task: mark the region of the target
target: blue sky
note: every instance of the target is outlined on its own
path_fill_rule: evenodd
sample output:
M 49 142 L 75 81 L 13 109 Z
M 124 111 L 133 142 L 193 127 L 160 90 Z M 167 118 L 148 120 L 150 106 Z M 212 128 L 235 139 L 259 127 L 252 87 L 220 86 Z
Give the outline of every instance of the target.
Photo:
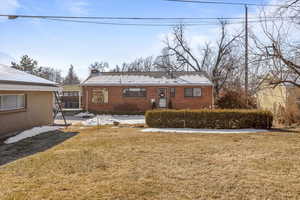
M 112 66 L 120 64 L 124 61 L 128 62 L 142 56 L 154 56 L 158 54 L 163 45 L 162 42 L 163 36 L 169 34 L 171 27 L 131 27 L 68 23 L 39 20 L 25 19 L 9 20 L 2 18 L 0 22 L 0 63 L 6 64 L 13 59 L 18 60 L 22 55 L 27 54 L 38 61 L 41 66 L 50 66 L 61 70 L 65 74 L 70 64 L 73 64 L 78 75 L 83 79 L 88 75 L 88 67 L 92 62 L 99 61 L 107 61 Z M 131 17 L 233 17 L 243 15 L 244 10 L 240 7 L 187 4 L 171 2 L 167 2 L 162 0 L 0 0 L 0 14 L 46 15 L 85 16 L 108 16 Z M 215 40 L 216 26 L 200 26 L 187 29 L 191 40 L 195 44 L 201 44 L 208 40 Z M 261 3 L 267 1 L 257 0 L 247 1 Z M 240 2 L 244 0 L 230 0 L 230 2 Z M 255 10 L 250 10 L 250 12 L 255 12 Z

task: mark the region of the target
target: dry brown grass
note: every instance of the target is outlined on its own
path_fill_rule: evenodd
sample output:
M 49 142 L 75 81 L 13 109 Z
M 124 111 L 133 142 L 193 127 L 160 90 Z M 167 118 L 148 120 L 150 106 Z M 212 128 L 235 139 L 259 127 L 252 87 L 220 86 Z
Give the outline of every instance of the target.
M 133 199 L 168 199 L 172 200 L 203 199 L 300 199 L 300 133 L 296 132 L 266 133 L 233 135 L 203 134 L 176 134 L 142 133 L 138 131 L 141 129 L 125 128 L 115 129 L 107 127 L 99 130 L 94 129 L 82 130 L 80 134 L 69 140 L 49 150 L 14 162 L 0 168 L 0 200 L 19 200 L 23 199 L 34 200 L 48 199 L 57 200 L 65 199 L 75 200 L 98 199 L 120 200 Z

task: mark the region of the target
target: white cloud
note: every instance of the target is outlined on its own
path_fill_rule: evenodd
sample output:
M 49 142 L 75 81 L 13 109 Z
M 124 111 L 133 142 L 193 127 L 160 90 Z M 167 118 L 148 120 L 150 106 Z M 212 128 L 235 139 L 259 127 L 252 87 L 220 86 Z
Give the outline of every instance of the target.
M 20 4 L 18 0 L 1 0 L 0 5 L 0 11 L 1 13 L 10 14 L 15 13 L 15 12 L 20 6 Z
M 67 10 L 72 14 L 77 15 L 84 15 L 88 14 L 88 9 L 89 3 L 85 0 L 64 0 L 64 5 Z

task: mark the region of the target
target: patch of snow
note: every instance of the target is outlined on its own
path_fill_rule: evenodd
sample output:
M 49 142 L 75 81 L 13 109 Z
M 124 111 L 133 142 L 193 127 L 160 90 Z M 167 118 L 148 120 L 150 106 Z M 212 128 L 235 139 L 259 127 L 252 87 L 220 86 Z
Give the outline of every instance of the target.
M 0 80 L 3 81 L 9 81 L 20 82 L 25 83 L 23 82 L 29 83 L 42 84 L 56 86 L 56 83 L 53 82 L 31 74 L 18 70 L 15 69 L 11 67 L 0 64 Z
M 3 142 L 6 144 L 10 144 L 15 143 L 24 139 L 28 138 L 33 137 L 42 133 L 44 133 L 57 130 L 61 128 L 62 127 L 47 126 L 43 126 L 41 127 L 37 127 L 24 131 L 17 135 L 13 137 L 8 138 L 6 141 Z
M 145 119 L 144 115 L 99 115 L 91 119 L 84 121 L 83 124 L 87 126 L 107 125 L 113 125 L 115 121 L 121 124 L 129 124 L 127 125 L 134 124 L 145 124 Z
M 116 73 L 115 75 L 102 73 L 98 76 L 94 76 L 83 82 L 82 85 L 92 85 L 90 86 L 99 85 L 161 85 L 159 86 L 166 85 L 188 85 L 212 85 L 212 84 L 205 76 L 198 74 L 191 74 L 181 75 L 177 77 L 169 78 L 164 75 L 159 77 L 155 76 L 151 76 L 146 73 L 138 75 L 130 74 L 120 74 Z
M 181 128 L 149 128 L 141 130 L 143 132 L 159 132 L 178 133 L 204 133 L 221 134 L 231 134 L 250 133 L 254 133 L 269 132 L 268 130 L 262 129 L 199 129 Z
M 81 117 L 79 118 L 86 117 L 94 117 L 95 115 L 91 113 L 87 112 L 82 112 L 73 116 L 77 117 Z

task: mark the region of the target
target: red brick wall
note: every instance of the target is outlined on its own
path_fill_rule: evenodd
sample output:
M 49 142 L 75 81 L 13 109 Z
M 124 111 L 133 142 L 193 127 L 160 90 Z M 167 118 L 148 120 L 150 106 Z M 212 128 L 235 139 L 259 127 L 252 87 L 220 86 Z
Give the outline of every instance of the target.
M 93 111 L 118 111 L 118 107 L 126 107 L 133 111 L 145 111 L 151 108 L 151 99 L 155 99 L 155 100 L 158 105 L 158 88 L 167 88 L 167 103 L 170 99 L 174 109 L 193 109 L 208 108 L 212 106 L 213 101 L 212 86 L 194 86 L 160 87 L 141 87 L 147 89 L 147 97 L 141 97 L 137 98 L 133 97 L 123 97 L 122 92 L 124 88 L 132 88 L 132 86 L 118 86 L 104 87 L 96 86 L 98 87 L 85 86 L 83 89 L 83 109 Z M 92 98 L 92 90 L 101 88 L 108 88 L 109 97 L 108 98 L 109 104 L 93 104 L 91 100 Z M 202 97 L 184 97 L 184 88 L 202 88 Z M 176 88 L 176 93 L 175 97 L 170 97 L 170 88 Z

